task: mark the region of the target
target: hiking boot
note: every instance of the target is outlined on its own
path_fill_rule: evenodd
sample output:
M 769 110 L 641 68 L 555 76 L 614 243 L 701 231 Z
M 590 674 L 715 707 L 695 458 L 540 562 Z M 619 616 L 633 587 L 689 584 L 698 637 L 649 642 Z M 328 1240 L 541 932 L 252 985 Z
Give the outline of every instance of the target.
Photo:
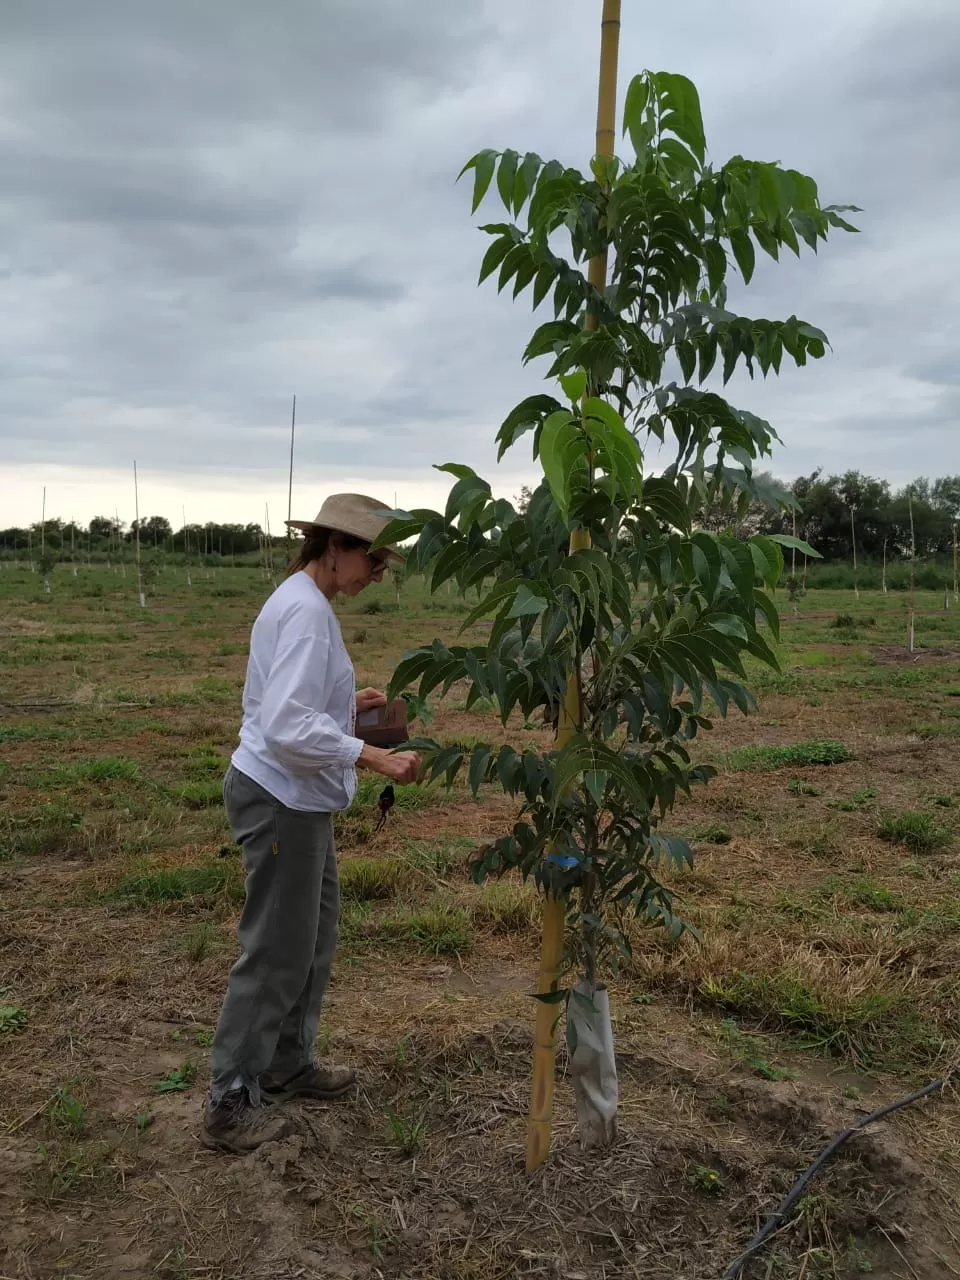
M 293 1133 L 294 1126 L 291 1117 L 265 1111 L 264 1105 L 254 1106 L 244 1088 L 227 1092 L 218 1102 L 213 1102 L 209 1094 L 205 1101 L 200 1139 L 206 1147 L 242 1155 L 255 1150 L 264 1143 L 277 1141 Z
M 351 1068 L 332 1066 L 326 1067 L 315 1061 L 290 1076 L 282 1077 L 269 1072 L 261 1074 L 260 1083 L 262 1099 L 269 1104 L 293 1099 L 314 1100 L 330 1100 L 342 1096 L 356 1083 L 357 1072 Z

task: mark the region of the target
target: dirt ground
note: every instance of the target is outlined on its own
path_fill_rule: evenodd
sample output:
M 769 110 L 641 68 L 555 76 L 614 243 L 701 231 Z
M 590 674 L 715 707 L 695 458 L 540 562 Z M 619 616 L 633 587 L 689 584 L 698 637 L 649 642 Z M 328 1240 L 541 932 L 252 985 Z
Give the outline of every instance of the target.
M 236 730 L 248 627 L 268 585 L 247 570 L 159 583 L 144 615 L 117 574 L 57 580 L 50 600 L 28 573 L 0 573 L 0 1128 L 1 1278 L 92 1277 L 489 1280 L 499 1277 L 718 1279 L 827 1140 L 880 1105 L 950 1072 L 956 1060 L 960 866 L 956 843 L 960 755 L 960 618 L 925 601 L 917 632 L 922 654 L 899 653 L 904 601 L 819 595 L 785 620 L 781 675 L 757 673 L 760 715 L 721 722 L 704 752 L 722 771 L 671 824 L 695 844 L 695 869 L 676 878 L 678 912 L 699 931 L 672 946 L 661 934 L 637 929 L 632 966 L 611 984 L 621 1094 L 620 1141 L 604 1152 L 580 1150 L 563 1046 L 559 1050 L 554 1144 L 549 1162 L 531 1178 L 523 1170 L 538 942 L 536 897 L 520 883 L 476 888 L 464 869 L 471 851 L 512 819 L 503 797 L 405 790 L 384 832 L 373 832 L 375 787 L 338 826 L 344 893 L 341 945 L 318 1051 L 360 1068 L 358 1091 L 335 1105 L 293 1107 L 298 1134 L 241 1160 L 207 1152 L 197 1140 L 209 1046 L 234 946 L 243 875 L 215 795 Z M 923 1280 L 960 1275 L 960 1106 L 951 1086 L 854 1137 L 811 1184 L 772 1241 L 743 1271 L 747 1279 L 863 1276 Z M 456 630 L 456 601 L 429 602 L 409 586 L 397 612 L 385 587 L 379 612 L 344 611 L 344 633 L 363 682 L 381 683 L 404 647 Z M 429 728 L 441 736 L 504 736 L 488 710 L 466 712 L 455 691 Z M 827 765 L 750 756 L 752 748 L 840 741 L 849 758 Z M 839 612 L 858 615 L 841 639 L 831 622 Z M 513 725 L 507 738 L 542 737 L 542 727 Z

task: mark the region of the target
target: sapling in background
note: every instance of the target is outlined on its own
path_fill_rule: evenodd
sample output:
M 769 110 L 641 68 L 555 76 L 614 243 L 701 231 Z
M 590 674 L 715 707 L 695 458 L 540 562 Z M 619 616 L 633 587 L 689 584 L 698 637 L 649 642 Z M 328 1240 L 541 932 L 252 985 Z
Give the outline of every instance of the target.
M 749 502 L 789 500 L 754 471 L 776 438 L 769 424 L 703 385 L 714 377 L 725 385 L 739 364 L 764 375 L 824 355 L 827 337 L 804 320 L 752 319 L 728 308 L 728 281 L 734 270 L 749 284 L 758 248 L 772 258 L 824 241 L 832 228 L 851 229 L 840 208 L 822 207 L 814 180 L 793 170 L 736 156 L 721 167 L 708 162 L 697 91 L 682 75 L 646 71 L 630 82 L 623 114 L 629 157 L 596 156 L 587 174 L 531 153 L 482 151 L 471 159 L 474 210 L 492 190 L 506 214 L 481 228 L 490 238 L 479 276 L 554 306 L 528 343 L 523 360 L 545 360 L 549 388 L 509 411 L 498 432 L 499 457 L 525 437 L 544 475 L 522 513 L 466 465 L 443 464 L 454 480 L 444 511 L 418 510 L 398 515 L 381 542 L 416 537 L 407 570 L 425 573 L 433 591 L 449 581 L 481 597 L 464 622 L 465 643 L 449 646 L 437 640 L 405 655 L 391 678 L 390 697 L 415 684 L 420 700 L 465 681 L 467 706 L 491 698 L 505 724 L 514 712 L 560 725 L 561 737 L 548 749 L 485 744 L 469 748 L 420 739 L 431 776 L 452 780 L 465 768 L 472 790 L 495 784 L 519 801 L 517 822 L 477 854 L 472 870 L 477 882 L 519 868 L 566 920 L 562 962 L 539 999 L 565 1005 L 581 1136 L 586 1144 L 608 1142 L 615 1135 L 616 1077 L 602 977 L 630 960 L 631 917 L 679 936 L 684 929 L 657 869 L 691 863 L 689 845 L 663 828 L 679 794 L 707 781 L 714 770 L 691 760 L 690 744 L 732 705 L 745 713 L 753 708 L 743 660 L 749 655 L 774 667 L 779 615 L 769 593 L 783 573 L 781 545 L 817 554 L 797 539 L 704 532 L 697 521 L 706 509 L 730 511 L 730 528 Z M 609 254 L 610 283 L 599 288 L 582 268 Z M 549 1114 L 535 1079 L 532 1125 L 549 1126 Z M 543 1146 L 528 1149 L 528 1168 L 542 1160 Z M 491 620 L 486 635 L 470 631 L 482 618 Z

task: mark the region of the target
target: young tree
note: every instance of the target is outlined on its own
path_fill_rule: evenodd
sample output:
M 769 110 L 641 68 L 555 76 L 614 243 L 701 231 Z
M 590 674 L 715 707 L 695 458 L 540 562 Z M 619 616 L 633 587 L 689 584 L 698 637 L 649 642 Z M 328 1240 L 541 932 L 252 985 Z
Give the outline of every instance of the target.
M 416 537 L 409 568 L 426 574 L 433 590 L 449 579 L 481 598 L 464 623 L 464 644 L 434 642 L 404 655 L 391 680 L 391 695 L 416 684 L 420 700 L 465 681 L 468 707 L 482 697 L 493 699 L 505 724 L 515 710 L 559 723 L 564 733 L 552 749 L 448 745 L 422 738 L 431 776 L 452 781 L 463 767 L 474 791 L 491 782 L 517 798 L 521 810 L 512 828 L 479 852 L 472 868 L 477 881 L 517 868 L 566 911 L 565 971 L 580 980 L 558 981 L 540 999 L 565 1002 L 581 1133 L 585 1141 L 609 1141 L 615 1130 L 616 1081 L 609 1026 L 600 998 L 604 971 L 630 959 L 631 917 L 678 935 L 683 929 L 657 868 L 691 862 L 689 846 L 662 828 L 678 795 L 709 779 L 713 770 L 692 760 L 691 743 L 731 706 L 751 710 L 743 659 L 749 654 L 774 667 L 778 613 L 767 591 L 780 577 L 787 536 L 742 538 L 700 528 L 702 514 L 731 511 L 730 527 L 753 501 L 775 497 L 754 472 L 775 438 L 771 425 L 702 386 L 717 368 L 725 384 L 739 363 L 765 374 L 824 355 L 826 335 L 800 319 L 753 319 L 727 309 L 727 279 L 734 264 L 749 283 L 758 247 L 772 258 L 824 240 L 833 226 L 852 230 L 839 208 L 822 208 L 814 181 L 793 170 L 736 156 L 721 167 L 708 163 L 697 90 L 680 75 L 644 72 L 629 85 L 623 120 L 634 154 L 627 160 L 596 156 L 587 174 L 532 153 L 481 151 L 464 168 L 474 174 L 474 210 L 493 186 L 507 216 L 482 228 L 491 238 L 479 277 L 553 304 L 554 317 L 536 328 L 523 359 L 546 359 L 554 391 L 529 397 L 510 411 L 498 431 L 499 455 L 527 435 L 544 474 L 525 512 L 492 497 L 490 484 L 467 466 L 449 462 L 438 468 L 456 478 L 443 511 L 417 510 L 393 523 L 381 540 Z M 610 254 L 610 286 L 597 288 L 582 269 L 587 260 Z M 659 475 L 646 466 L 646 450 L 655 443 L 670 456 Z M 484 617 L 493 620 L 486 634 L 470 630 Z

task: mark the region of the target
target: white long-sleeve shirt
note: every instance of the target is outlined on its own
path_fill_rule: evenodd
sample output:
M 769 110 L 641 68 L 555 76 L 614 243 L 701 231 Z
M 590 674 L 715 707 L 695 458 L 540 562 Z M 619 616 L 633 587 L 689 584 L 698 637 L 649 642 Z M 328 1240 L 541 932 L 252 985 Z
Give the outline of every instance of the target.
M 340 627 L 329 601 L 308 574 L 299 571 L 283 582 L 267 600 L 253 626 L 244 692 L 240 744 L 231 758 L 235 768 L 258 783 L 283 804 L 300 811 L 331 812 L 348 808 L 356 791 L 355 763 L 364 743 L 353 735 L 356 713 L 354 668 L 342 640 Z

